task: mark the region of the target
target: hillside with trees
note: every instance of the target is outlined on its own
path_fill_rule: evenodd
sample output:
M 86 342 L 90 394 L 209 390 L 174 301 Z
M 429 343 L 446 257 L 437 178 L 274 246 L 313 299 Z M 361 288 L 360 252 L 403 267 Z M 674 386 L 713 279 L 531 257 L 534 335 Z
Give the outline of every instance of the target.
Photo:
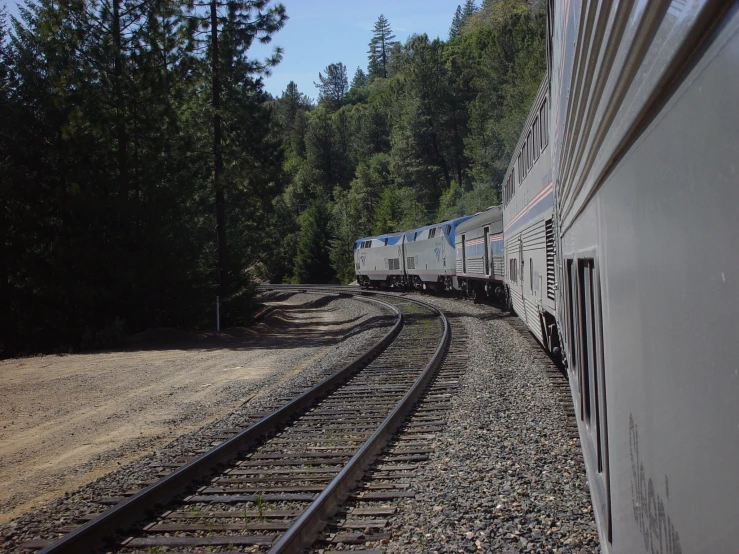
M 403 45 L 395 40 L 390 21 L 381 14 L 375 23 L 369 42 L 367 68 L 357 68 L 349 84 L 346 67 L 338 60 L 317 75 L 318 103 L 314 106 L 293 82 L 276 102 L 275 115 L 285 154 L 284 170 L 285 190 L 274 202 L 272 255 L 264 259 L 268 278 L 277 282 L 349 282 L 354 279 L 352 245 L 357 238 L 408 228 L 479 211 L 500 202 L 500 184 L 545 69 L 546 16 L 543 7 L 531 7 L 519 0 L 485 0 L 479 8 L 473 0 L 468 0 L 452 15 L 448 41 L 413 34 Z M 308 273 L 306 267 L 322 268 Z M 305 249 L 309 243 L 321 248 Z
M 448 41 L 413 35 L 402 44 L 395 40 L 391 21 L 380 14 L 368 39 L 367 68 L 348 68 L 338 59 L 315 76 L 316 91 L 300 91 L 292 82 L 277 99 L 265 93 L 262 80 L 282 58 L 278 48 L 269 60 L 252 59 L 248 48 L 257 41 L 266 43 L 288 22 L 284 6 L 264 0 L 182 2 L 177 0 L 102 0 L 87 3 L 68 0 L 27 0 L 18 21 L 0 14 L 0 258 L 3 317 L 0 323 L 0 357 L 43 351 L 67 351 L 107 346 L 123 335 L 152 327 L 213 328 L 216 295 L 223 301 L 224 325 L 246 325 L 253 310 L 254 282 L 350 282 L 353 278 L 351 245 L 357 237 L 410 227 L 479 210 L 500 201 L 500 182 L 545 67 L 545 11 L 518 0 L 468 0 L 451 15 Z

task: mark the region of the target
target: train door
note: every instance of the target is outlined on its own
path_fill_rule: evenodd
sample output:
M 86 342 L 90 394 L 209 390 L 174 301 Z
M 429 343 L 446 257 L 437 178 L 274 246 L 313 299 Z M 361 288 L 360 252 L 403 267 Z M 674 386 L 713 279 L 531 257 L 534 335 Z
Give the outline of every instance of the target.
M 519 253 L 519 291 L 521 296 L 521 300 L 523 309 L 523 314 L 519 314 L 524 320 L 528 324 L 526 313 L 524 283 L 525 279 L 525 264 L 523 254 L 523 247 L 522 238 L 520 234 L 518 239 Z
M 441 253 L 441 258 L 443 273 L 446 274 L 446 258 L 445 245 L 446 241 L 444 236 L 443 228 L 439 227 L 436 232 L 441 238 L 440 239 L 441 247 L 440 245 Z
M 489 231 L 489 227 L 484 227 L 484 259 L 485 275 L 490 277 L 490 254 Z
M 462 273 L 466 274 L 466 239 L 465 235 L 462 235 Z

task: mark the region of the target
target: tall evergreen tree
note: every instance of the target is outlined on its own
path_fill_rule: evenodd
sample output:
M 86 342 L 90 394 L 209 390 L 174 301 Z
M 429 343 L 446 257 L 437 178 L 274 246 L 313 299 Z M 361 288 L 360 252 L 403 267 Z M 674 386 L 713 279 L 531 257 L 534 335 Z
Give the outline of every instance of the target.
M 452 23 L 449 30 L 449 39 L 453 39 L 459 37 L 461 34 L 461 30 L 463 23 L 463 17 L 462 6 L 458 5 L 455 12 Z
M 294 280 L 298 283 L 324 284 L 334 281 L 335 277 L 330 258 L 330 239 L 331 213 L 329 203 L 323 196 L 318 196 L 299 217 L 300 229 L 298 236 L 297 251 L 295 262 L 295 269 Z
M 348 80 L 346 66 L 340 62 L 335 64 L 329 64 L 325 69 L 326 77 L 319 71 L 319 83 L 314 82 L 315 86 L 319 89 L 319 101 L 324 101 L 336 109 L 341 105 L 348 90 Z
M 299 91 L 297 85 L 294 81 L 290 81 L 277 102 L 282 123 L 288 133 L 293 129 L 295 123 L 295 119 L 299 111 L 309 109 L 311 105 L 310 99 L 304 94 Z
M 209 18 L 200 18 L 199 25 L 209 36 L 212 125 L 213 187 L 215 192 L 218 282 L 219 295 L 222 302 L 227 303 L 230 295 L 227 247 L 225 185 L 222 174 L 224 167 L 222 125 L 223 115 L 221 107 L 223 80 L 232 80 L 240 85 L 249 87 L 242 94 L 255 93 L 261 86 L 261 80 L 255 80 L 251 77 L 265 74 L 281 60 L 282 51 L 276 48 L 273 56 L 263 62 L 248 59 L 247 51 L 255 39 L 264 44 L 269 43 L 273 34 L 283 27 L 287 18 L 284 6 L 280 3 L 267 9 L 270 0 L 212 0 L 206 4 L 192 3 L 193 8 L 209 7 Z M 226 38 L 227 47 L 221 56 L 221 34 Z M 228 319 L 228 308 L 223 313 Z M 193 20 L 197 12 L 193 9 Z
M 350 87 L 352 89 L 356 89 L 364 87 L 368 84 L 368 78 L 364 71 L 358 66 L 357 69 L 352 80 Z
M 476 4 L 475 0 L 466 0 L 464 7 L 462 11 L 462 17 L 460 29 L 468 21 L 470 17 L 480 10 Z
M 385 16 L 381 14 L 375 24 L 373 30 L 373 36 L 369 44 L 368 58 L 369 62 L 368 65 L 369 79 L 378 78 L 388 78 L 388 69 L 389 53 L 393 43 L 394 36 L 389 22 Z

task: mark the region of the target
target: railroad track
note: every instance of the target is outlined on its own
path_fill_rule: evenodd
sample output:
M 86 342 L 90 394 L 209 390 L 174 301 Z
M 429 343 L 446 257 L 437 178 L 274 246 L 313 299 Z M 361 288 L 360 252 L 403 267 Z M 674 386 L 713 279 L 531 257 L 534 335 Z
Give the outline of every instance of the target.
M 382 452 L 395 432 L 401 427 L 435 375 L 450 343 L 450 324 L 439 310 L 419 300 L 383 295 L 381 300 L 369 297 L 397 314 L 395 325 L 373 348 L 351 364 L 254 424 L 42 549 L 41 554 L 92 552 L 98 550 L 161 552 L 200 550 L 298 552 L 307 547 L 347 499 L 370 498 L 379 492 L 386 496 L 406 491 L 407 484 L 356 487 L 372 464 L 381 453 L 383 464 L 390 465 L 412 461 L 420 449 L 395 447 L 389 452 Z M 356 525 L 370 526 L 381 512 L 359 511 Z M 347 288 L 310 287 L 310 291 L 346 294 Z M 350 291 L 363 296 L 378 296 L 351 286 Z M 308 290 L 308 287 L 278 287 L 282 290 Z M 432 427 L 422 423 L 418 430 Z

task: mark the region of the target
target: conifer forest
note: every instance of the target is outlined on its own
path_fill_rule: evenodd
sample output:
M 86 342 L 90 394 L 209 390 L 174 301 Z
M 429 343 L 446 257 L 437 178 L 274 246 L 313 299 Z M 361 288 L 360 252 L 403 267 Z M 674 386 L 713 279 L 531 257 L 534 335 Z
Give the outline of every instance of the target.
M 222 300 L 222 326 L 247 325 L 254 311 L 255 282 L 346 283 L 354 281 L 352 246 L 356 239 L 477 212 L 500 202 L 500 183 L 545 69 L 546 19 L 543 4 L 518 0 L 468 0 L 450 15 L 449 37 L 433 40 L 421 33 L 397 42 L 390 21 L 380 13 L 368 38 L 366 67 L 346 67 L 340 59 L 341 45 L 336 45 L 337 59 L 315 75 L 315 89 L 301 91 L 292 81 L 278 98 L 265 93 L 263 79 L 283 58 L 279 47 L 266 61 L 249 54 L 255 42 L 279 44 L 279 30 L 291 23 L 284 5 L 266 0 L 25 0 L 16 19 L 0 11 L 0 306 L 0 357 L 47 352 L 69 352 L 108 346 L 123 336 L 150 328 L 213 329 L 216 296 Z

